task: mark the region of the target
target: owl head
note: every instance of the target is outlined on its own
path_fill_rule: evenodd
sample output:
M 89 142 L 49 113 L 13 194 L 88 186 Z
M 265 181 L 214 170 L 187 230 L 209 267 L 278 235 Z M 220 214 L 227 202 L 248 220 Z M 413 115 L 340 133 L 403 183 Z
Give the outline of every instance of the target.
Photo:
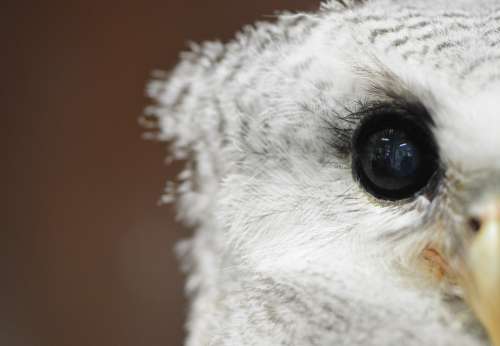
M 180 218 L 194 229 L 192 238 L 179 244 L 178 251 L 187 274 L 186 290 L 191 300 L 187 345 L 500 345 L 500 5 L 495 1 L 372 0 L 327 2 L 315 13 L 282 13 L 271 23 L 265 22 L 246 27 L 229 43 L 212 42 L 193 46 L 171 73 L 157 76 L 147 90 L 156 103 L 146 113 L 159 121 L 158 138 L 168 141 L 174 159 L 185 160 L 186 165 L 177 182 L 169 185 L 166 199 L 176 199 Z

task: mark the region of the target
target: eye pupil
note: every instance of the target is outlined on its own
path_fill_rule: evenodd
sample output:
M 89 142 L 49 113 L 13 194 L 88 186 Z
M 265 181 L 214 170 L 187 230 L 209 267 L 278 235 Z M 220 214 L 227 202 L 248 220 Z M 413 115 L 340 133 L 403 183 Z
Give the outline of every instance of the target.
M 416 174 L 420 163 L 420 159 L 418 150 L 412 142 L 406 138 L 405 134 L 391 128 L 389 131 L 384 131 L 378 132 L 370 136 L 364 149 L 362 161 L 363 167 L 367 175 L 373 180 L 382 182 L 387 189 L 394 190 L 399 189 L 412 183 L 412 180 Z
M 403 199 L 413 196 L 427 184 L 437 168 L 435 148 L 430 137 L 427 132 L 414 126 L 407 121 L 399 123 L 397 118 L 393 119 L 382 118 L 382 121 L 374 121 L 362 124 L 354 140 L 354 169 L 361 183 L 367 191 L 379 198 L 391 200 Z

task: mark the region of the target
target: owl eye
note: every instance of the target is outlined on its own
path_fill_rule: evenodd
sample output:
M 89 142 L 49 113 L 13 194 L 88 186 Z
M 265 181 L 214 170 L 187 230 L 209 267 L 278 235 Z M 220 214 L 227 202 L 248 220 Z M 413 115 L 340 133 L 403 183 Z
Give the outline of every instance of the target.
M 417 194 L 426 187 L 437 170 L 437 151 L 431 134 L 424 126 L 407 116 L 396 113 L 384 113 L 372 117 L 360 125 L 353 138 L 353 170 L 362 185 L 366 190 L 377 198 L 389 200 L 397 200 L 409 198 Z

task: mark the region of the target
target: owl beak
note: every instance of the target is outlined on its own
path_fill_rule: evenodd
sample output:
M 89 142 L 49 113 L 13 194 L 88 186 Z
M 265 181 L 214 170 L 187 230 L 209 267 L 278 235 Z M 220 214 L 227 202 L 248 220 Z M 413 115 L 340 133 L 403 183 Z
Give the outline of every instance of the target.
M 488 204 L 483 207 L 480 216 L 475 221 L 477 232 L 471 242 L 467 259 L 467 273 L 464 285 L 468 301 L 471 306 L 482 323 L 485 327 L 494 346 L 500 346 L 500 198 L 496 201 Z

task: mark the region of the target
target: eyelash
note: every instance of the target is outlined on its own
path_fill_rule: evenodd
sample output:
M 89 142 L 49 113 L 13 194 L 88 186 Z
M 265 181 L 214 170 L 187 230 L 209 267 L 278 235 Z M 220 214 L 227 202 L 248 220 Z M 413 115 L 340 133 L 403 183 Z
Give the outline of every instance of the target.
M 358 101 L 356 106 L 357 110 L 352 110 L 344 106 L 346 114 L 334 113 L 333 119 L 328 118 L 324 119 L 326 129 L 332 132 L 328 145 L 337 153 L 342 156 L 348 156 L 352 151 L 352 138 L 357 128 L 361 122 L 376 115 L 386 113 L 394 113 L 392 114 L 407 112 L 407 110 L 393 106 L 395 105 L 379 102 L 369 102 Z

